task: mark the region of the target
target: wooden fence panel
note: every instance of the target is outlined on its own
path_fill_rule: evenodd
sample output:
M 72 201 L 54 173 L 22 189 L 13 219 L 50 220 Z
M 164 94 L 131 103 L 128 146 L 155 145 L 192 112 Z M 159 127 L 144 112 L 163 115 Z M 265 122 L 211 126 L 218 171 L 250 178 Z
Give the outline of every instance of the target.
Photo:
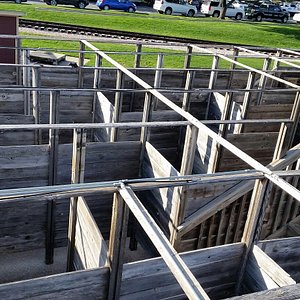
M 109 269 L 107 267 L 103 268 L 99 268 L 91 270 L 78 271 L 55 275 L 48 276 L 35 279 L 21 281 L 13 283 L 4 284 L 0 285 L 0 299 L 12 300 L 33 299 L 83 299 L 96 300 L 107 299 Z
M 74 264 L 77 270 L 82 269 L 88 269 L 105 266 L 107 262 L 108 258 L 107 254 L 108 250 L 104 239 L 83 197 L 79 197 L 77 207 L 76 233 L 75 238 L 75 251 Z
M 219 247 L 188 252 L 180 255 L 184 261 L 199 281 L 211 298 L 212 297 L 220 296 L 226 297 L 233 295 L 233 288 L 237 279 L 237 275 L 243 251 L 243 244 L 239 243 L 238 244 L 228 245 Z M 124 265 L 123 272 L 120 299 L 163 299 L 167 297 L 174 297 L 174 299 L 185 299 L 186 297 L 180 287 L 176 280 L 166 265 L 161 258 L 155 258 Z

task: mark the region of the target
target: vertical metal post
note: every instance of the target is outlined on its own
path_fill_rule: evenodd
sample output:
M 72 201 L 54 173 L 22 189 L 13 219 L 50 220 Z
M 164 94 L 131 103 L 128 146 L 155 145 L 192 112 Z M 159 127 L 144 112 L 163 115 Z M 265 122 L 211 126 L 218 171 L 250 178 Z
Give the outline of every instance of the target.
M 39 124 L 40 122 L 40 92 L 36 90 L 33 90 L 32 93 L 33 116 L 35 121 L 35 124 Z M 32 67 L 32 87 L 40 87 L 40 67 L 38 66 L 36 67 Z M 37 130 L 35 140 L 36 138 L 36 144 L 41 144 L 42 142 L 42 132 L 41 130 Z
M 23 76 L 22 80 L 24 88 L 25 87 L 29 87 L 30 85 L 30 68 L 25 66 L 30 64 L 29 55 L 29 50 L 25 49 L 24 48 L 22 54 L 23 66 L 24 64 L 23 71 Z M 24 114 L 27 115 L 31 115 L 30 95 L 30 91 L 24 91 Z

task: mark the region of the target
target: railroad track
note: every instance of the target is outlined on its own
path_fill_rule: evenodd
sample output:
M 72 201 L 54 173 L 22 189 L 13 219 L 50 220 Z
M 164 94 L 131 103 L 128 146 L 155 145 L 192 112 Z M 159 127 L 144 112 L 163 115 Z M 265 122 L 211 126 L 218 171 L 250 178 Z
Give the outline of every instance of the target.
M 199 39 L 181 38 L 175 37 L 165 37 L 160 35 L 140 33 L 131 32 L 115 30 L 81 26 L 47 22 L 30 20 L 26 19 L 19 19 L 19 26 L 41 30 L 64 33 L 85 35 L 90 36 L 127 40 L 132 39 L 130 40 L 142 41 L 167 43 L 186 44 L 197 44 L 201 43 L 201 46 L 213 47 L 230 49 L 234 46 L 246 46 L 239 44 L 227 44 L 219 42 L 215 42 L 207 41 Z
M 38 21 L 26 19 L 19 19 L 19 26 L 41 30 L 64 33 L 73 34 L 78 34 L 87 36 L 91 36 L 124 40 L 145 41 L 165 44 L 169 43 L 184 44 L 201 44 L 201 47 L 210 47 L 218 49 L 223 49 L 230 50 L 234 46 L 241 46 L 258 51 L 264 54 L 268 54 L 275 53 L 277 49 L 271 48 L 267 48 L 248 45 L 222 43 L 220 42 L 213 42 L 205 40 L 197 39 L 184 38 L 174 37 L 167 37 L 159 35 L 151 34 L 139 33 L 116 30 L 82 26 L 48 22 Z M 287 57 L 292 57 L 292 55 L 287 55 Z

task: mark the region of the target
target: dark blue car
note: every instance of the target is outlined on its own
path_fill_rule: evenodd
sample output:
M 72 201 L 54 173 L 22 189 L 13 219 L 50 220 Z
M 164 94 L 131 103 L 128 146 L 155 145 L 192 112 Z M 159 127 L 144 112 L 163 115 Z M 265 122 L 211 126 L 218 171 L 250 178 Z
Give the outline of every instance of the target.
M 98 0 L 96 3 L 96 4 L 99 8 L 100 9 L 107 10 L 111 9 L 122 10 L 129 12 L 135 12 L 136 10 L 136 5 L 130 1 L 126 0 Z

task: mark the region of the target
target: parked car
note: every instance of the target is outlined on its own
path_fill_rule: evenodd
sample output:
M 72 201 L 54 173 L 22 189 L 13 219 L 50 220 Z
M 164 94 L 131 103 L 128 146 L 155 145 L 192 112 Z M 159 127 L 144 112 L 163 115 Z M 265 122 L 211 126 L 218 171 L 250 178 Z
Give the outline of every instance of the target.
M 202 3 L 201 9 L 201 13 L 202 13 L 207 16 L 219 17 L 222 9 L 220 1 L 206 1 Z M 237 7 L 235 7 L 231 4 L 227 4 L 227 8 L 226 10 L 225 17 L 234 18 L 238 20 L 239 20 L 243 19 L 244 15 L 244 9 Z
M 290 16 L 291 17 L 292 17 L 297 13 L 299 12 L 300 14 L 300 11 L 297 6 L 296 4 L 288 3 L 282 3 L 280 6 L 280 8 L 284 11 L 288 12 Z
M 72 5 L 76 7 L 77 8 L 83 9 L 89 4 L 89 0 L 44 0 L 46 4 L 56 6 L 58 4 Z
M 242 1 L 236 0 L 230 3 L 236 8 L 240 8 L 244 10 L 245 10 L 246 7 L 248 7 L 248 3 L 244 1 Z
M 297 22 L 298 23 L 300 23 L 300 13 L 296 13 L 293 17 L 293 20 Z
M 281 6 L 270 4 L 263 4 L 259 6 L 250 6 L 246 9 L 245 14 L 247 19 L 253 19 L 260 22 L 264 19 L 275 20 L 279 20 L 284 23 L 288 22 L 289 17 L 289 13 L 284 11 L 279 7 Z
M 193 5 L 191 5 L 185 1 L 183 0 L 156 0 L 153 6 L 153 8 L 162 14 L 164 13 L 168 15 L 175 13 L 181 14 L 186 16 L 193 17 L 197 12 L 197 7 Z
M 96 3 L 100 10 L 107 10 L 112 9 L 117 10 L 121 10 L 129 12 L 135 12 L 136 10 L 136 4 L 133 3 L 133 2 L 126 0 L 98 0 Z

